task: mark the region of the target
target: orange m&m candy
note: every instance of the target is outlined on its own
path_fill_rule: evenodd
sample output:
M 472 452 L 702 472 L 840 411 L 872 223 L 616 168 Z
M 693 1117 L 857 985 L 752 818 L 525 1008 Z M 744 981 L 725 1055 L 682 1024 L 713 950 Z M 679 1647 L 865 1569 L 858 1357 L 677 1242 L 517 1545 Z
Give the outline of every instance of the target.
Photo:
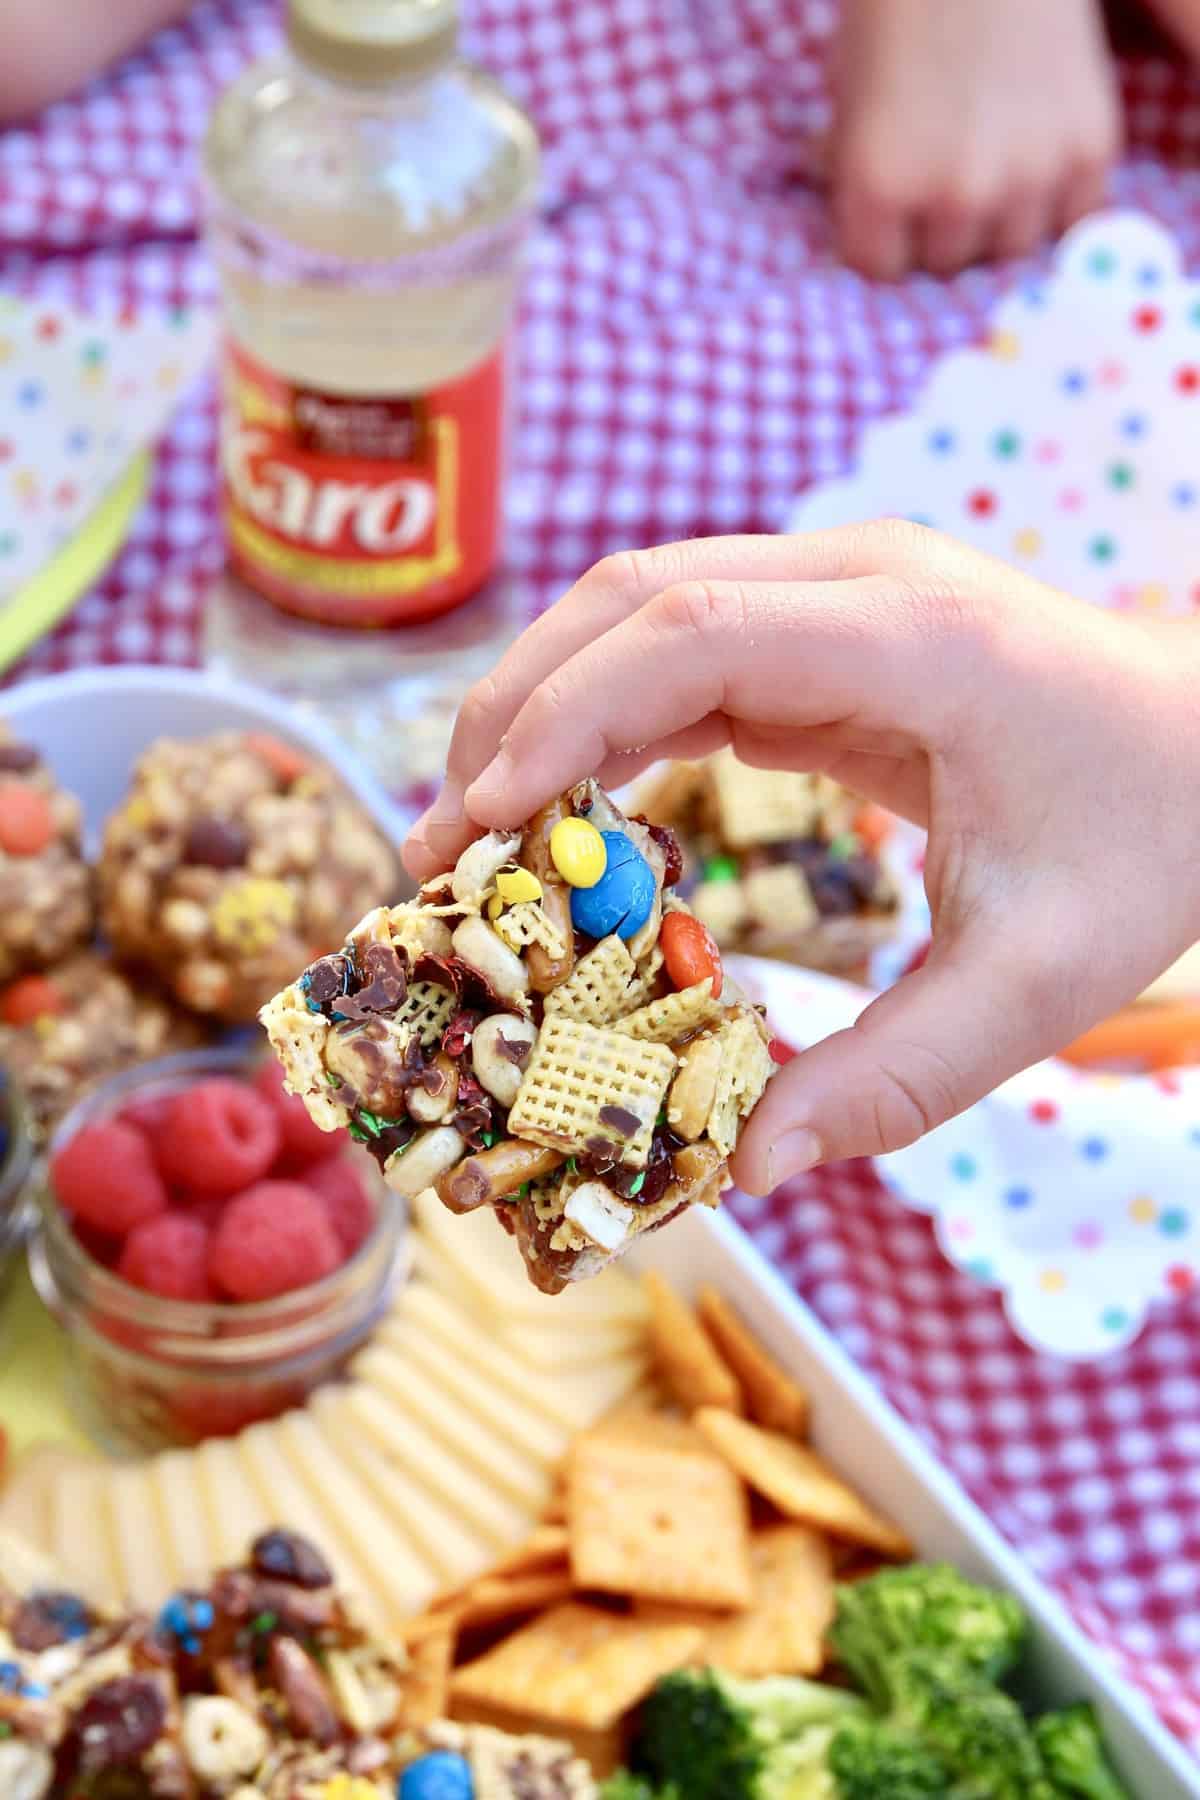
M 689 987 L 712 977 L 712 998 L 720 996 L 723 980 L 723 972 L 719 949 L 709 929 L 698 919 L 683 913 L 668 913 L 663 920 L 659 936 L 668 974 L 677 990 Z
M 64 1010 L 65 998 L 60 988 L 49 977 L 32 973 L 14 981 L 0 993 L 0 1018 L 6 1024 L 16 1027 L 27 1025 L 39 1018 L 60 1013 Z
M 249 732 L 244 739 L 245 747 L 258 757 L 284 783 L 290 784 L 310 768 L 310 759 L 302 752 L 271 734 L 259 732 Z
M 32 856 L 45 849 L 54 837 L 55 828 L 49 800 L 41 790 L 17 781 L 0 782 L 0 849 L 12 856 Z

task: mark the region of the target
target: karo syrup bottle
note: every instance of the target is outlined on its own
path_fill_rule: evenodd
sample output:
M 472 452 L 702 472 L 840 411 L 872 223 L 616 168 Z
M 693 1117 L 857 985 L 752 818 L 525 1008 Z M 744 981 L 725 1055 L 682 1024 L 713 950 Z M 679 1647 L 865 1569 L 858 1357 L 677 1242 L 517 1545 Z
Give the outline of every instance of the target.
M 377 627 L 427 620 L 459 605 L 482 586 L 497 562 L 504 455 L 505 350 L 537 180 L 537 141 L 529 121 L 489 78 L 456 58 L 456 0 L 288 0 L 286 49 L 246 72 L 218 103 L 205 146 L 208 235 L 223 298 L 226 336 L 221 434 L 224 505 L 233 574 L 285 612 L 327 625 Z

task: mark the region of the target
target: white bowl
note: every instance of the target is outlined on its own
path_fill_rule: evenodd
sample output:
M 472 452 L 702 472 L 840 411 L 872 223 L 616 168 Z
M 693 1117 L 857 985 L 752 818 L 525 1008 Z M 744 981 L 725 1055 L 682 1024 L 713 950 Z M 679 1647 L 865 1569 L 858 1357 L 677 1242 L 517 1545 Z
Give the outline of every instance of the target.
M 406 824 L 397 805 L 332 733 L 263 690 L 196 671 L 124 666 L 53 676 L 18 685 L 0 698 L 0 716 L 40 750 L 59 781 L 82 800 L 89 843 L 94 848 L 105 820 L 124 798 L 134 763 L 151 742 L 161 736 L 194 738 L 225 730 L 266 730 L 322 759 L 336 770 L 391 842 L 400 843 Z

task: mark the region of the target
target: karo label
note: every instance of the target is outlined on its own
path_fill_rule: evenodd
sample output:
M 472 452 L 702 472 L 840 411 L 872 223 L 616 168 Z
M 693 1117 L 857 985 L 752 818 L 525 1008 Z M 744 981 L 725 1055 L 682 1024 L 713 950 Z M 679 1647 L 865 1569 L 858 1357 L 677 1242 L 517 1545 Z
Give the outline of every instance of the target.
M 221 434 L 226 513 L 233 566 L 249 584 L 288 611 L 334 624 L 384 625 L 432 615 L 469 598 L 491 571 L 498 542 L 503 394 L 502 351 L 456 381 L 416 397 L 345 396 L 299 386 L 270 372 L 236 346 L 229 347 Z

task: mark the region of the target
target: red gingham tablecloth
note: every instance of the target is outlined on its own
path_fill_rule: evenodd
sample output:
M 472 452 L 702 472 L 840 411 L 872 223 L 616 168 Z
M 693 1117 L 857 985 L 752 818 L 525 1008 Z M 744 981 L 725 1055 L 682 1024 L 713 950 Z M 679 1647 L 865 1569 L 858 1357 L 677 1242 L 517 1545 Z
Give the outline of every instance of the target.
M 547 191 L 523 318 L 521 426 L 510 508 L 512 561 L 541 605 L 607 549 L 695 533 L 773 527 L 800 486 L 844 470 L 866 422 L 907 402 L 935 357 L 974 337 L 1005 276 L 986 272 L 877 288 L 835 266 L 816 171 L 829 106 L 822 68 L 835 17 L 829 0 L 466 0 L 469 45 L 533 111 L 547 144 Z M 889 1198 L 866 1165 L 843 1165 L 738 1211 L 747 1228 L 911 1423 L 1174 1730 L 1200 1751 L 1200 1291 L 1163 1310 L 1132 1349 L 1086 1368 L 1038 1357 L 1015 1342 L 995 1297 L 942 1262 L 927 1223 Z M 4 289 L 99 310 L 193 304 L 213 287 L 195 240 L 194 148 L 216 91 L 278 34 L 274 0 L 201 0 L 185 22 L 76 100 L 55 107 L 34 127 L 0 135 L 0 266 Z M 181 412 L 163 449 L 151 499 L 114 571 L 24 667 L 38 673 L 102 661 L 195 661 L 200 597 L 221 560 L 215 529 L 214 414 L 210 392 Z M 1177 234 L 1193 267 L 1200 265 L 1200 87 L 1162 60 L 1142 59 L 1125 73 L 1130 148 L 1112 197 L 1153 211 Z

